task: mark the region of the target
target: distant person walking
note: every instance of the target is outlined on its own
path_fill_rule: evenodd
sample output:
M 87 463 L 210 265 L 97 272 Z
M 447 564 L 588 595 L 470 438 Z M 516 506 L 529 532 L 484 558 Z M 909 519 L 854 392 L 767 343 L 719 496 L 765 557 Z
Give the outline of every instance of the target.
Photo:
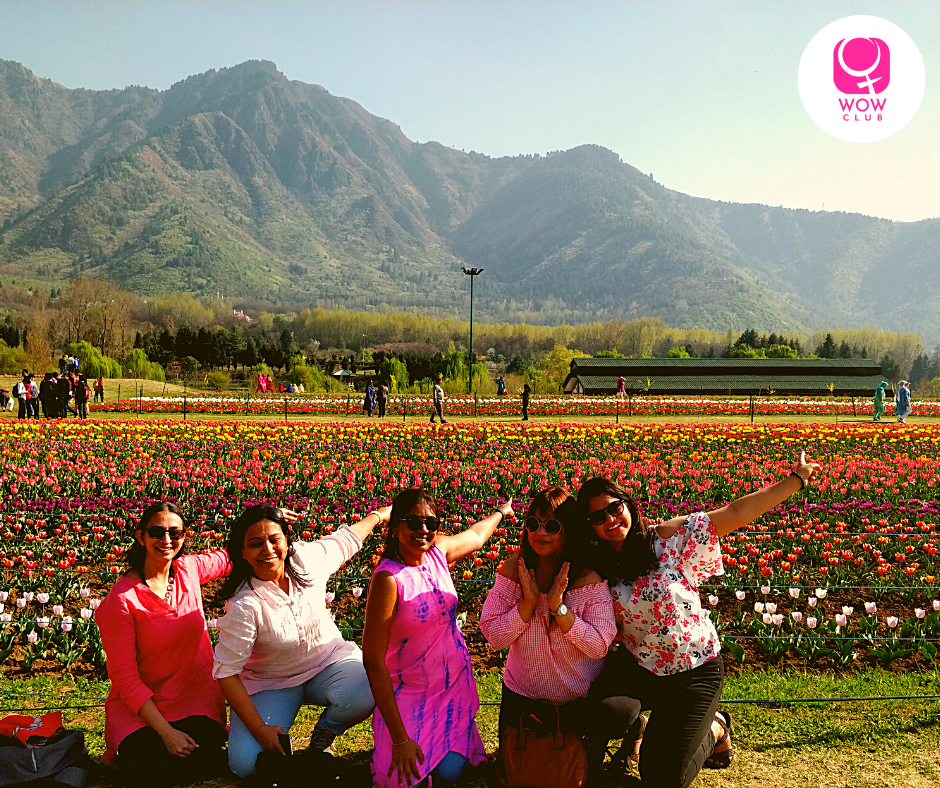
M 877 422 L 880 421 L 886 410 L 885 399 L 885 391 L 889 385 L 887 381 L 883 381 L 878 384 L 875 392 L 873 406 L 873 421 Z
M 102 405 L 104 402 L 104 393 L 103 378 L 99 377 L 95 382 L 94 387 L 94 402 L 96 403 L 100 402 Z
M 912 412 L 912 408 L 910 384 L 908 381 L 900 381 L 897 388 L 895 403 L 895 409 L 898 423 L 906 423 L 906 419 Z
M 497 382 L 497 395 L 501 397 L 506 395 L 506 386 L 505 381 L 503 375 L 500 375 Z
M 31 413 L 31 406 L 29 402 L 31 394 L 30 389 L 31 377 L 25 368 L 22 372 L 22 380 L 17 383 L 14 388 L 13 393 L 18 402 L 18 419 L 28 419 Z
M 389 397 L 389 387 L 384 383 L 380 383 L 377 390 L 378 417 L 384 418 L 386 414 L 387 405 Z
M 442 385 L 442 377 L 439 376 L 433 387 L 432 395 L 433 411 L 430 419 L 430 423 L 434 423 L 435 417 L 439 417 L 442 424 L 446 424 L 443 413 L 444 395 L 444 391 Z
M 624 399 L 626 396 L 626 387 L 625 389 L 626 382 L 625 377 L 622 375 L 618 377 L 617 384 L 617 397 L 620 399 Z
M 74 392 L 77 414 L 80 419 L 88 419 L 88 404 L 90 393 L 85 376 L 81 374 L 75 384 Z
M 371 418 L 376 408 L 376 392 L 373 381 L 369 379 L 365 392 L 363 404 L 363 410 L 369 418 Z
M 531 394 L 531 389 L 528 383 L 526 383 L 523 388 L 521 396 L 522 402 L 522 420 L 525 421 L 529 420 L 529 406 Z

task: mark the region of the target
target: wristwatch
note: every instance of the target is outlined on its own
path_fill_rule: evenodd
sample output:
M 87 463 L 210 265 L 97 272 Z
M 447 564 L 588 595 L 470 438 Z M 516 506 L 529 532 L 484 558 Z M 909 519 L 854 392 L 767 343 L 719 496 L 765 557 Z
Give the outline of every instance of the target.
M 567 606 L 562 602 L 555 611 L 551 611 L 553 616 L 565 616 L 569 612 Z

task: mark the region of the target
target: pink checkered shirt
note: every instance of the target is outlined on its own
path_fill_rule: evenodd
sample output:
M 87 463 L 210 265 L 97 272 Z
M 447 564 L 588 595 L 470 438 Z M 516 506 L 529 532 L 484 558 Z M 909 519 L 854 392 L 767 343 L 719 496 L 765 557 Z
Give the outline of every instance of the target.
M 609 647 L 617 632 L 611 593 L 605 581 L 567 591 L 564 601 L 576 620 L 568 633 L 563 633 L 549 611 L 547 594 L 540 594 L 536 609 L 528 622 L 523 621 L 517 608 L 524 595 L 519 584 L 499 574 L 496 581 L 487 597 L 480 617 L 480 628 L 490 645 L 496 650 L 509 649 L 503 680 L 508 689 L 531 699 L 545 699 L 557 704 L 562 704 L 587 695 L 592 683 L 601 672 Z

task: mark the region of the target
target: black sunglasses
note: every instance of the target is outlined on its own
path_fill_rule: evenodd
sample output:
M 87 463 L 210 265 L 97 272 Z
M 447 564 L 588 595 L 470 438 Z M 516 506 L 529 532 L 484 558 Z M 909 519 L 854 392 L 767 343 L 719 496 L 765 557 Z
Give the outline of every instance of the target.
M 182 538 L 185 532 L 184 530 L 175 528 L 169 529 L 158 526 L 151 526 L 146 529 L 147 535 L 154 539 L 163 539 L 168 533 L 172 541 L 177 541 Z
M 604 522 L 608 515 L 615 517 L 621 514 L 624 508 L 624 501 L 620 500 L 615 500 L 604 508 L 591 512 L 588 516 L 588 521 L 592 526 L 600 524 Z
M 411 531 L 416 532 L 420 531 L 423 525 L 429 532 L 435 532 L 440 528 L 441 522 L 439 518 L 434 516 L 422 517 L 415 515 L 410 515 L 401 519 Z
M 559 533 L 562 529 L 562 525 L 558 520 L 553 518 L 548 520 L 543 524 L 540 520 L 535 517 L 530 517 L 525 520 L 525 527 L 528 532 L 533 534 L 539 531 L 543 527 L 546 533 L 552 535 Z

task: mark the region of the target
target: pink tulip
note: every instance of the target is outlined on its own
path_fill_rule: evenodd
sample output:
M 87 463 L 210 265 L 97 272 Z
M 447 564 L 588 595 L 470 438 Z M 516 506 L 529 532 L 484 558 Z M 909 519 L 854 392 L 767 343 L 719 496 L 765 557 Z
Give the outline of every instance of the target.
M 871 614 L 875 614 L 877 611 L 877 606 L 875 602 L 864 602 L 866 613 Z
M 854 608 L 850 606 L 843 606 L 842 609 L 843 614 L 847 616 L 851 616 L 854 612 Z
M 7 591 L 0 591 L 0 602 L 6 602 L 7 600 L 9 595 Z
M 719 600 L 717 596 L 713 595 L 709 595 L 708 600 L 708 601 L 711 606 L 715 606 L 718 604 Z
M 808 628 L 813 629 L 817 628 L 817 618 L 813 617 L 807 617 L 806 622 Z
M 37 625 L 41 628 L 46 628 L 50 622 L 48 617 L 37 617 L 36 621 Z
M 743 601 L 746 597 L 746 591 L 742 590 L 738 590 L 734 592 L 736 597 L 739 601 Z M 935 604 L 940 603 L 939 599 Z
M 768 585 L 763 585 L 759 588 L 762 594 L 766 595 L 770 594 L 772 588 Z
M 934 612 L 935 611 L 940 611 L 940 600 L 933 600 L 932 604 Z
M 792 611 L 791 616 L 796 623 L 800 623 L 803 618 L 803 613 L 799 611 Z
M 91 589 L 87 587 L 81 587 L 79 593 L 81 598 L 85 599 L 91 596 Z
M 42 592 L 36 595 L 36 599 L 39 603 L 43 605 L 49 602 L 50 597 L 48 593 Z
M 776 613 L 777 607 L 776 603 L 768 602 L 765 606 L 766 611 L 772 615 Z
M 35 644 L 38 639 L 38 635 L 34 630 L 27 635 L 27 639 L 30 644 Z
M 814 607 L 817 605 L 818 601 L 816 597 L 812 596 L 811 597 L 807 597 L 807 603 L 809 607 Z
M 24 608 L 27 604 L 27 600 L 26 599 L 22 597 L 18 597 L 16 600 L 16 607 L 20 609 Z
M 9 622 L 13 619 L 9 613 L 0 613 L 0 622 Z
M 58 616 L 62 616 L 64 609 L 62 605 L 54 605 L 52 609 L 54 615 Z
M 763 613 L 764 611 L 764 604 L 760 602 L 755 602 L 754 605 L 754 611 L 758 613 Z
M 825 598 L 827 594 L 827 590 L 822 588 L 817 588 L 815 591 L 815 596 L 819 599 Z
M 776 614 L 771 617 L 774 625 L 778 626 L 782 625 L 785 617 L 781 614 Z
M 72 628 L 72 621 L 71 617 L 65 616 L 62 620 L 61 627 L 64 632 L 69 632 Z
M 771 615 L 768 613 L 764 613 L 762 616 L 762 620 L 765 625 L 769 625 L 771 624 L 773 619 Z
M 88 605 L 92 610 L 96 610 L 101 604 L 101 599 L 89 599 Z
M 915 616 L 919 619 L 925 618 L 926 614 L 926 609 L 916 608 L 914 610 Z
M 22 597 L 26 602 L 30 602 L 33 600 L 34 596 L 33 592 L 24 592 L 22 596 Z
M 847 616 L 843 614 L 835 614 L 835 621 L 839 627 L 845 627 L 847 624 Z
M 886 622 L 889 628 L 896 628 L 899 623 L 899 618 L 892 616 L 887 616 Z
M 799 597 L 801 592 L 801 588 L 789 588 L 788 591 L 789 595 L 794 599 Z
M 355 598 L 360 598 L 363 592 L 363 588 L 361 587 L 353 587 L 352 589 L 352 593 Z
M 87 620 L 92 618 L 93 612 L 90 608 L 82 608 L 80 611 L 80 615 L 82 619 Z
M 330 605 L 334 600 L 336 595 L 332 592 L 326 592 L 325 599 L 326 605 Z

